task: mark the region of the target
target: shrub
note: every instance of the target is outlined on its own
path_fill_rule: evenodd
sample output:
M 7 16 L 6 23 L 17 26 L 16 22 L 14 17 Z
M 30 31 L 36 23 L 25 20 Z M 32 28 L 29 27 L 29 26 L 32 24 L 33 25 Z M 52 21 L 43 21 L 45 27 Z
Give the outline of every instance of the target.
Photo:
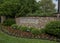
M 3 25 L 7 26 L 11 26 L 11 25 L 16 23 L 14 19 L 8 19 L 4 21 L 3 24 Z
M 29 31 L 30 33 L 30 28 L 25 26 L 20 26 L 20 30 L 23 31 Z
M 60 37 L 60 21 L 53 21 L 49 23 L 48 23 L 45 28 L 46 28 L 45 31 L 47 33 L 51 35 L 54 35 Z
M 45 34 L 45 29 L 43 28 L 40 29 L 40 34 Z
M 41 33 L 40 29 L 35 29 L 35 28 L 31 30 L 31 33 L 35 35 L 37 35 Z
M 11 27 L 14 29 L 19 29 L 18 26 L 19 25 L 13 24 Z

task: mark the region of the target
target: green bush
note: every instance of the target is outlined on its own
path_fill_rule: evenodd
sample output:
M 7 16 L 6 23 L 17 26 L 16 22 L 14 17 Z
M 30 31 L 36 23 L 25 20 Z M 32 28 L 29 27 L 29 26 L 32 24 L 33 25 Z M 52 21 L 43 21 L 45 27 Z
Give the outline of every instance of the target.
M 3 25 L 7 26 L 11 26 L 11 25 L 16 23 L 14 19 L 8 19 L 4 21 L 3 24 Z
M 53 21 L 49 23 L 48 23 L 45 28 L 45 32 L 51 35 L 54 35 L 60 37 L 60 21 Z
M 25 26 L 20 26 L 20 30 L 23 31 L 29 31 L 30 33 L 30 28 Z
M 19 29 L 18 25 L 14 24 L 11 26 L 13 29 Z
M 31 30 L 31 33 L 35 35 L 37 35 L 41 33 L 40 29 L 35 29 L 35 28 Z
M 45 28 L 41 28 L 40 30 L 40 34 L 45 34 Z

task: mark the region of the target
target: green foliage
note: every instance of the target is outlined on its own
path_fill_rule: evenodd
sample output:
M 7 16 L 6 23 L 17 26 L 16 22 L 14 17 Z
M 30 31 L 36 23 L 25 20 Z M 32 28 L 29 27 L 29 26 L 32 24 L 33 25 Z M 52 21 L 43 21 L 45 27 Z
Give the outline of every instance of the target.
M 8 15 L 13 16 L 27 16 L 28 13 L 33 13 L 38 9 L 36 4 L 38 3 L 34 0 L 4 0 L 2 4 L 0 4 L 0 15 L 6 15 L 10 16 Z
M 13 16 L 52 16 L 52 15 L 56 10 L 55 11 L 55 6 L 53 2 L 51 1 L 53 0 L 41 0 L 40 2 L 36 2 L 36 0 L 4 0 L 0 1 L 2 2 L 0 5 L 0 15 L 4 15 Z
M 40 16 L 52 16 L 55 11 L 56 13 L 55 5 L 52 0 L 41 0 L 39 3 L 40 9 L 35 12 Z
M 40 34 L 45 34 L 45 29 L 43 28 L 40 29 Z
M 8 19 L 4 21 L 3 24 L 3 25 L 7 26 L 11 26 L 11 25 L 16 23 L 14 19 Z
M 25 26 L 20 26 L 20 30 L 23 31 L 27 31 L 29 28 Z
M 35 29 L 35 28 L 31 30 L 31 33 L 35 35 L 37 35 L 41 33 L 42 32 L 38 29 Z
M 37 3 L 37 6 L 38 8 L 35 13 L 30 13 L 26 16 L 54 16 L 53 12 L 54 14 L 56 12 L 55 5 L 52 1 L 53 0 L 41 0 L 41 1 Z
M 37 29 L 32 27 L 20 26 L 19 26 L 15 24 L 14 23 L 11 27 L 14 29 L 16 29 L 27 32 L 31 32 L 32 34 L 37 35 L 43 33 L 42 29 Z
M 3 0 L 0 0 L 0 4 L 3 3 Z
M 31 28 L 24 26 L 18 26 L 17 24 L 13 24 L 11 27 L 14 29 L 17 29 L 23 31 L 27 31 L 25 32 L 29 31 L 30 32 L 32 28 Z
M 14 24 L 10 26 L 14 29 L 18 29 L 18 25 Z
M 33 13 L 36 12 L 36 10 L 38 10 L 37 13 L 39 12 L 40 14 L 32 14 L 32 15 L 29 15 L 32 16 L 33 15 L 33 16 L 45 16 L 47 15 L 50 16 L 54 12 L 54 7 L 55 7 L 51 0 L 45 0 L 45 1 L 44 0 L 41 0 L 39 3 L 39 4 L 34 0 L 32 1 L 32 0 L 4 0 L 3 3 L 1 4 L 1 6 L 0 6 L 0 15 L 10 15 L 10 16 L 29 16 L 28 13 Z M 49 5 L 49 6 L 48 5 Z M 38 6 L 38 7 L 37 7 Z M 40 8 L 40 9 L 39 8 Z M 38 9 L 39 9 L 39 10 Z M 8 13 L 7 13 L 8 12 Z
M 47 33 L 52 35 L 56 35 L 56 36 L 60 37 L 60 21 L 51 21 L 53 22 L 48 23 L 45 28 L 46 28 L 45 31 Z

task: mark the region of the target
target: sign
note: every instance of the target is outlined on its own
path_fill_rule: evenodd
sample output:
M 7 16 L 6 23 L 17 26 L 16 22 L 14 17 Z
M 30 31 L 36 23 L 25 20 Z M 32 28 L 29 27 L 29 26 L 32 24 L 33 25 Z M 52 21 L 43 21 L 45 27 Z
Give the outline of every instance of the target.
M 20 23 L 29 23 L 38 24 L 39 23 L 39 19 L 31 18 L 20 18 Z

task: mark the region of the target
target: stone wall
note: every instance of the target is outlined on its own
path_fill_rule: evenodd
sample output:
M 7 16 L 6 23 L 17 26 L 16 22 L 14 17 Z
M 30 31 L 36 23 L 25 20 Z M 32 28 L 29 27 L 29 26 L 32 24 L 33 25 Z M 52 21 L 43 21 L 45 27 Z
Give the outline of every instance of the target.
M 20 18 L 16 18 L 16 21 L 17 25 L 21 25 L 26 26 L 38 28 L 43 28 L 48 22 L 53 21 L 60 20 L 56 17 L 18 17 Z

